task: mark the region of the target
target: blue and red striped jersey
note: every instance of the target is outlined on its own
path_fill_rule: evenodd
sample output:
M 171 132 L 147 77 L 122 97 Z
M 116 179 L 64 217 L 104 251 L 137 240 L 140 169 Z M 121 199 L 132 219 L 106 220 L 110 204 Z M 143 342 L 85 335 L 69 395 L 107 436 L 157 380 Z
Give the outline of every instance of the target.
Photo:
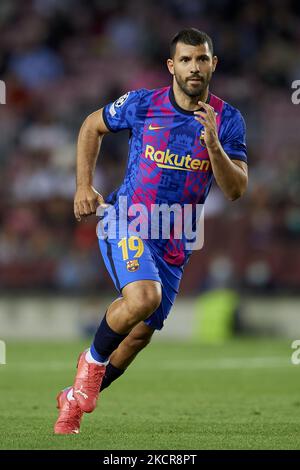
M 109 203 L 117 205 L 119 196 L 126 196 L 129 204 L 144 204 L 151 214 L 152 204 L 169 204 L 192 205 L 203 204 L 209 192 L 213 178 L 209 155 L 203 139 L 204 128 L 194 117 L 194 112 L 184 110 L 176 103 L 172 87 L 151 90 L 141 89 L 127 93 L 114 102 L 104 107 L 103 117 L 107 128 L 113 132 L 117 132 L 126 129 L 130 130 L 127 169 L 122 185 L 105 200 Z M 209 92 L 207 101 L 215 110 L 220 142 L 224 150 L 231 159 L 247 161 L 244 120 L 239 110 Z M 189 255 L 184 246 L 184 240 L 175 239 L 171 234 L 170 239 L 148 240 L 154 249 L 160 251 L 165 260 L 177 266 L 185 263 Z

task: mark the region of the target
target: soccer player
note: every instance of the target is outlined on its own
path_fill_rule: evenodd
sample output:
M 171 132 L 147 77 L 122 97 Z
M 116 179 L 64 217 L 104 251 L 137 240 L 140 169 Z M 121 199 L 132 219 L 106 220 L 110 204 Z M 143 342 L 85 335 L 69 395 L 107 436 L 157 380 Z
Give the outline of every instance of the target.
M 214 177 L 226 198 L 233 201 L 243 194 L 247 185 L 247 157 L 245 141 L 245 123 L 239 111 L 209 91 L 209 84 L 217 63 L 217 58 L 214 54 L 212 40 L 206 33 L 190 27 L 177 33 L 171 42 L 170 57 L 167 61 L 169 72 L 173 77 L 172 86 L 151 90 L 141 89 L 127 93 L 120 98 L 88 116 L 81 127 L 78 140 L 77 165 L 77 187 L 74 203 L 74 212 L 77 220 L 95 213 L 98 206 L 105 208 L 105 202 L 114 207 L 116 215 L 120 218 L 120 196 L 127 197 L 128 207 L 133 204 L 143 204 L 150 215 L 155 204 L 178 204 L 182 207 L 186 204 L 196 205 L 203 204 L 209 192 Z M 59 415 L 53 431 L 58 434 L 78 433 L 83 413 L 90 413 L 95 409 L 99 393 L 122 374 L 140 351 L 149 343 L 154 332 L 162 328 L 177 294 L 184 267 L 191 253 L 186 247 L 184 236 L 180 239 L 174 235 L 175 219 L 171 219 L 171 229 L 169 238 L 145 238 L 128 234 L 122 238 L 117 230 L 116 236 L 99 237 L 99 246 L 107 269 L 120 295 L 108 308 L 89 349 L 79 356 L 74 384 L 60 392 L 57 398 Z M 105 200 L 93 187 L 93 175 L 102 139 L 108 132 L 116 132 L 129 129 L 129 151 L 126 175 L 121 186 Z

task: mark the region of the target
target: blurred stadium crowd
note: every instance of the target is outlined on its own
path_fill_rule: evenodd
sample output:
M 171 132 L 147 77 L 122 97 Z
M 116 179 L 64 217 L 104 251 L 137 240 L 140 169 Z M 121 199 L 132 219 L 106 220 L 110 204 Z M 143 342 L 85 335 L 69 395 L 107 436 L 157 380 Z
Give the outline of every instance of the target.
M 76 139 L 81 123 L 88 114 L 132 89 L 166 86 L 171 82 L 165 64 L 170 39 L 180 28 L 192 26 L 208 32 L 213 38 L 219 63 L 211 88 L 213 92 L 240 109 L 246 119 L 249 155 L 250 183 L 246 197 L 234 203 L 226 202 L 215 186 L 208 198 L 205 221 L 205 249 L 194 253 L 187 269 L 182 288 L 185 293 L 197 292 L 205 286 L 233 283 L 241 288 L 267 290 L 293 290 L 300 286 L 300 157 L 299 107 L 291 103 L 291 82 L 300 78 L 300 5 L 299 1 L 175 0 L 142 1 L 138 0 L 63 0 L 0 0 L 0 78 L 5 81 L 7 88 L 6 105 L 0 105 L 1 134 L 0 145 L 1 184 L 0 211 L 0 284 L 2 290 L 34 289 L 95 291 L 112 286 L 101 260 L 95 233 L 96 217 L 77 224 L 73 216 L 73 198 L 75 187 L 75 161 Z M 105 196 L 120 183 L 125 167 L 127 152 L 127 132 L 105 137 L 97 167 L 94 186 Z

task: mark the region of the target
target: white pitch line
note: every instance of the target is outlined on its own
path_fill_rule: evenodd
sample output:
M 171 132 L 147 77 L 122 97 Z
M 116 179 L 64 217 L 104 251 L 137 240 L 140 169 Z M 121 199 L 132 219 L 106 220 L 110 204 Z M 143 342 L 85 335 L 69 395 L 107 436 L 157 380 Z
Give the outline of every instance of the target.
M 7 361 L 7 365 L 3 366 L 3 370 L 9 370 L 13 369 L 19 372 L 26 371 L 39 371 L 43 370 L 46 373 L 53 371 L 61 371 L 73 369 L 76 370 L 76 360 L 74 363 L 54 362 L 46 362 L 48 361 L 40 362 L 35 362 L 31 361 L 26 363 L 22 362 L 11 362 Z
M 292 364 L 289 357 L 271 356 L 273 357 L 231 357 L 219 359 L 213 358 L 214 359 L 196 360 L 198 359 L 188 360 L 176 359 L 165 361 L 161 361 L 160 363 L 146 364 L 140 359 L 134 367 L 140 369 L 183 370 L 205 370 L 240 369 L 283 368 L 292 366 Z M 0 368 L 4 371 L 13 370 L 20 372 L 25 371 L 42 371 L 52 372 L 72 370 L 76 370 L 76 361 L 68 363 L 62 362 L 39 362 L 41 361 L 33 362 L 32 361 L 27 363 L 21 362 L 8 363 Z
M 277 367 L 285 367 L 292 365 L 288 357 L 274 357 L 249 357 L 233 358 L 213 359 L 201 360 L 185 361 L 181 360 L 177 361 L 164 361 L 160 364 L 160 368 L 167 369 L 177 369 L 183 368 L 186 370 L 192 370 L 237 369 L 249 369 Z

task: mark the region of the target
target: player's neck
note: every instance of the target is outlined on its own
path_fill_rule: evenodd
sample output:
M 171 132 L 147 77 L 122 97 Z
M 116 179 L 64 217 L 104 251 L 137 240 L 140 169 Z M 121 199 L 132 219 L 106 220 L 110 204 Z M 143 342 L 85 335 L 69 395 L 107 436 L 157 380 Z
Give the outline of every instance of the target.
M 175 100 L 178 105 L 178 106 L 187 111 L 194 111 L 199 109 L 199 106 L 198 101 L 201 101 L 206 102 L 208 97 L 208 93 L 209 93 L 208 87 L 205 89 L 201 95 L 194 97 L 189 96 L 184 93 L 175 82 L 174 84 L 173 82 L 173 91 Z

